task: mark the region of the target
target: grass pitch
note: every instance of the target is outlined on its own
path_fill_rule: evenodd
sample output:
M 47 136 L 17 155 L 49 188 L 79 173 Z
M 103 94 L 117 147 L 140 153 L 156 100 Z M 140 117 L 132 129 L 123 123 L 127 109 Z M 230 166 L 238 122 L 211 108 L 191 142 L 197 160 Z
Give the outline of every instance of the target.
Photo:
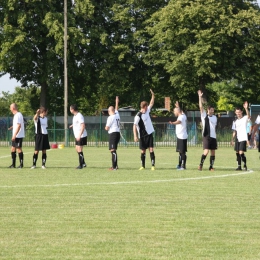
M 78 156 L 73 148 L 55 149 L 48 152 L 47 169 L 41 169 L 41 154 L 37 163 L 38 168 L 31 170 L 33 148 L 24 148 L 25 158 L 25 166 L 22 170 L 6 168 L 11 164 L 10 148 L 1 148 L 0 153 L 0 259 L 118 259 L 161 259 L 260 259 L 260 179 L 259 174 L 260 164 L 259 155 L 256 150 L 250 150 L 246 153 L 249 171 L 245 172 L 236 172 L 235 154 L 232 148 L 219 148 L 216 153 L 215 172 L 208 172 L 209 156 L 207 157 L 202 173 L 197 170 L 202 152 L 202 148 L 188 148 L 187 171 L 176 171 L 178 156 L 174 148 L 155 148 L 156 170 L 151 172 L 149 154 L 147 154 L 146 167 L 145 171 L 138 171 L 140 164 L 140 151 L 136 148 L 118 148 L 119 171 L 107 171 L 111 164 L 111 155 L 107 148 L 94 148 L 84 147 L 84 154 L 88 167 L 82 170 L 74 170 L 78 163 Z

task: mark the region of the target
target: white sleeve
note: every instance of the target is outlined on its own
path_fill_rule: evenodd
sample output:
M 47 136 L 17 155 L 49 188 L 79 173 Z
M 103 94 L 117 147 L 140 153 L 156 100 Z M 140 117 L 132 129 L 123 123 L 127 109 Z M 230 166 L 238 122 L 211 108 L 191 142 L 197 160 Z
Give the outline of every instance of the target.
M 135 116 L 134 120 L 134 124 L 137 125 L 138 125 L 139 121 L 140 121 L 140 117 L 139 116 Z
M 260 124 L 260 116 L 258 115 L 255 122 L 256 124 Z

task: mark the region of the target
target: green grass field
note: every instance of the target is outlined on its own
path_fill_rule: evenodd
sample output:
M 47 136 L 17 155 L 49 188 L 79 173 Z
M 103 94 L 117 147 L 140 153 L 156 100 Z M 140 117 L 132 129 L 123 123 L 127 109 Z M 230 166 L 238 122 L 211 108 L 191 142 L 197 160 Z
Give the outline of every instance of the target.
M 84 154 L 88 167 L 82 170 L 74 170 L 78 163 L 78 156 L 73 148 L 56 149 L 48 152 L 47 170 L 40 169 L 42 159 L 38 160 L 38 168 L 31 170 L 33 148 L 24 148 L 25 158 L 25 166 L 22 170 L 6 168 L 11 164 L 10 148 L 0 148 L 0 259 L 121 259 L 260 259 L 260 164 L 259 155 L 256 150 L 250 150 L 246 153 L 249 171 L 245 172 L 236 172 L 235 154 L 232 148 L 220 148 L 216 153 L 215 172 L 208 172 L 209 156 L 206 160 L 203 171 L 199 172 L 197 168 L 202 152 L 202 148 L 188 148 L 187 171 L 176 171 L 178 157 L 175 148 L 155 148 L 156 171 L 150 171 L 150 159 L 147 155 L 147 170 L 138 172 L 140 165 L 140 153 L 138 148 L 122 148 L 118 149 L 119 171 L 107 171 L 111 163 L 111 155 L 107 148 L 91 148 L 85 147 Z

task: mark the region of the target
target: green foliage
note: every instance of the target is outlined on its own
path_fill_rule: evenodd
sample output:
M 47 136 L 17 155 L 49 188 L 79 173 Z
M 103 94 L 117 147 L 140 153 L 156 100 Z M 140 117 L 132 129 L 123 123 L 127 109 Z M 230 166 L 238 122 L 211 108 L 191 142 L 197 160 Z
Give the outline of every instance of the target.
M 20 112 L 25 116 L 34 115 L 36 110 L 39 108 L 40 89 L 38 87 L 31 85 L 31 86 L 24 88 L 17 87 L 16 86 L 15 91 L 12 95 L 8 92 L 2 92 L 2 96 L 0 98 L 0 116 L 4 116 L 11 115 L 9 108 L 12 103 L 16 103 L 18 106 Z

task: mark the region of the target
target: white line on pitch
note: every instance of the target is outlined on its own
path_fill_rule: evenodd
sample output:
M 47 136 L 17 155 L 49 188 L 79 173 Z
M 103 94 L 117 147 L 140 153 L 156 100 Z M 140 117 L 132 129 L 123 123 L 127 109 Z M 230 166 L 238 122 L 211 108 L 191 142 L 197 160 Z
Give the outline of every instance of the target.
M 128 184 L 133 184 L 152 183 L 172 182 L 181 181 L 200 180 L 217 178 L 221 178 L 237 176 L 243 175 L 250 174 L 254 172 L 253 170 L 247 170 L 249 171 L 232 174 L 228 174 L 215 176 L 203 176 L 199 177 L 183 178 L 176 179 L 160 180 L 141 181 L 113 182 L 90 183 L 85 183 L 65 184 L 60 184 L 32 185 L 24 185 L 4 186 L 0 186 L 0 188 L 13 188 L 40 187 L 61 187 L 78 186 L 82 186 L 101 185 L 109 185 Z

